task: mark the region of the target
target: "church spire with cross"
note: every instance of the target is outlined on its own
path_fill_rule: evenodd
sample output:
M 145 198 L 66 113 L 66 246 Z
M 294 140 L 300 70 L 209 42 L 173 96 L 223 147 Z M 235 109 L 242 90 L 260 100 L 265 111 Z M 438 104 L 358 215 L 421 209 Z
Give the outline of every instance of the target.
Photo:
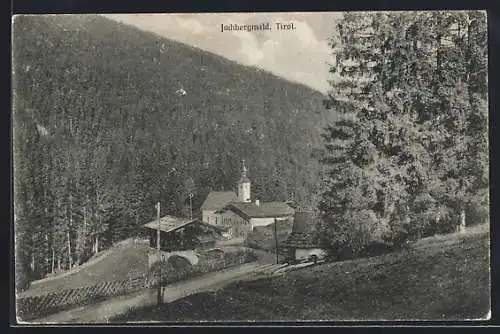
M 251 200 L 250 187 L 251 183 L 247 175 L 248 170 L 245 165 L 245 161 L 243 158 L 242 163 L 241 177 L 238 183 L 238 200 L 241 202 L 250 202 Z

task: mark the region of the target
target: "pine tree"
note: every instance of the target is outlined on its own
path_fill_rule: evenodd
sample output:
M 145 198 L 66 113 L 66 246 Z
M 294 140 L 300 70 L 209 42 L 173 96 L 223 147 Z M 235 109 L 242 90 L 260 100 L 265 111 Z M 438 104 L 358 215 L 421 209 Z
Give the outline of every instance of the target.
M 434 205 L 422 207 L 419 202 L 421 198 L 429 198 L 431 193 L 443 204 L 453 205 L 464 221 L 465 207 L 471 200 L 472 193 L 485 186 L 485 154 L 479 159 L 472 159 L 473 152 L 481 151 L 477 143 L 485 144 L 484 110 L 485 83 L 480 80 L 470 79 L 470 73 L 484 73 L 481 68 L 469 69 L 478 64 L 485 64 L 485 49 L 471 41 L 485 41 L 483 20 L 474 39 L 465 38 L 471 31 L 471 23 L 478 19 L 475 12 L 419 12 L 411 13 L 346 13 L 339 24 L 337 37 L 332 38 L 332 46 L 337 62 L 331 66 L 332 88 L 326 106 L 342 113 L 347 109 L 350 123 L 336 122 L 326 131 L 326 157 L 322 161 L 329 169 L 325 177 L 323 200 L 320 206 L 325 216 L 324 229 L 328 230 L 329 222 L 336 227 L 332 229 L 338 236 L 338 225 L 358 225 L 355 216 L 366 222 L 362 210 L 372 210 L 380 228 L 388 222 L 392 230 L 392 239 L 403 240 L 411 235 L 421 236 L 435 212 Z M 365 177 L 376 198 L 373 204 L 353 207 L 358 201 L 351 194 L 361 195 L 360 187 Z M 473 98 L 479 89 L 483 92 L 482 99 Z M 340 219 L 348 211 L 352 219 Z M 333 142 L 341 142 L 343 147 L 335 146 Z M 477 139 L 466 133 L 474 133 Z
M 466 212 L 468 208 L 478 205 L 487 207 L 487 197 L 480 200 L 476 196 L 488 188 L 487 120 L 486 41 L 485 16 L 483 12 L 461 12 L 454 15 L 443 16 L 439 21 L 439 35 L 437 73 L 436 94 L 441 113 L 438 124 L 442 131 L 441 139 L 438 143 L 439 150 L 436 154 L 436 172 L 441 178 L 443 192 L 436 191 L 443 201 L 456 211 L 456 225 L 462 229 L 466 224 Z

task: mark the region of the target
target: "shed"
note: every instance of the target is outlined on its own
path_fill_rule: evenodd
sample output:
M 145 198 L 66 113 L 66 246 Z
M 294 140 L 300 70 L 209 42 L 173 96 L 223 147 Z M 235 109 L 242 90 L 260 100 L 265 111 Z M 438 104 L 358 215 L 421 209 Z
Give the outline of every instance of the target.
M 291 235 L 284 244 L 291 249 L 294 260 L 316 259 L 320 259 L 326 256 L 326 250 L 321 248 L 316 227 L 320 218 L 317 213 L 313 211 L 303 211 L 301 212 L 296 212 L 294 218 L 294 222 Z
M 198 219 L 189 219 L 167 215 L 160 218 L 159 225 L 157 220 L 152 221 L 142 226 L 149 230 L 150 242 L 150 247 L 156 248 L 157 234 L 157 230 L 160 229 L 160 248 L 164 251 L 193 250 L 198 248 L 212 245 L 222 234 L 223 230 L 215 226 L 203 222 Z

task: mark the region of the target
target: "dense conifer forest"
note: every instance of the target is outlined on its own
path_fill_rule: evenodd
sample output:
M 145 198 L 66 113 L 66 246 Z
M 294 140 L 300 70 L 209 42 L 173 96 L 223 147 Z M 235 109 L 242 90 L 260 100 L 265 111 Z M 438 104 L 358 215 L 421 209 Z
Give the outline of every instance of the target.
M 264 201 L 293 199 L 301 205 L 314 206 L 320 163 L 312 155 L 322 144 L 321 134 L 325 125 L 335 119 L 335 113 L 323 108 L 324 95 L 305 86 L 289 82 L 256 68 L 246 67 L 218 56 L 97 16 L 68 16 L 18 16 L 14 21 L 13 106 L 14 194 L 17 280 L 21 288 L 26 282 L 82 263 L 93 254 L 122 239 L 135 235 L 139 226 L 154 218 L 154 202 L 161 201 L 162 214 L 187 215 L 188 193 L 194 193 L 193 205 L 195 214 L 209 190 L 234 189 L 239 173 L 241 159 L 246 159 L 254 197 Z

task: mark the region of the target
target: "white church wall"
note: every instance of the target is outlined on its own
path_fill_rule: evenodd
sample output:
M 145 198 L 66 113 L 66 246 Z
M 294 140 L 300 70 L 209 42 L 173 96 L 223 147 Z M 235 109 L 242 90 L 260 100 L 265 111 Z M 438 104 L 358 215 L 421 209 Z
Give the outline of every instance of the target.
M 251 195 L 250 190 L 250 183 L 241 183 L 239 184 L 238 185 L 238 194 L 237 194 L 239 202 L 250 202 Z

